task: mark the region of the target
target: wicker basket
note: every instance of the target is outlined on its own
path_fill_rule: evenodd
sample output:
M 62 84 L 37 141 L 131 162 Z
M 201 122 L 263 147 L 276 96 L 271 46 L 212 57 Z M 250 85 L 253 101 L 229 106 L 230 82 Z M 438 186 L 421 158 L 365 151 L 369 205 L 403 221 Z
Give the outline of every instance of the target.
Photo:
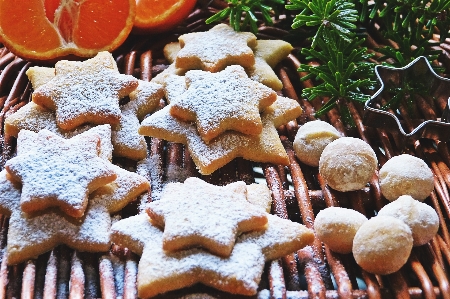
M 440 219 L 440 230 L 429 244 L 414 248 L 406 265 L 398 272 L 385 276 L 373 275 L 362 270 L 355 262 L 352 255 L 343 255 L 334 253 L 316 239 L 314 244 L 278 260 L 267 263 L 260 286 L 259 298 L 450 298 L 449 272 L 450 266 L 450 237 L 448 229 L 450 214 L 450 153 L 447 143 L 418 140 L 412 142 L 403 148 L 398 148 L 398 142 L 394 136 L 382 129 L 367 128 L 361 123 L 362 107 L 351 103 L 346 103 L 356 124 L 356 128 L 348 128 L 343 125 L 337 110 L 332 110 L 322 119 L 331 123 L 344 135 L 361 138 L 373 147 L 381 166 L 390 158 L 403 152 L 418 156 L 426 161 L 435 174 L 435 189 L 426 202 L 436 209 Z M 298 125 L 314 119 L 313 115 L 315 102 L 311 103 L 300 98 L 301 90 L 312 82 L 300 83 L 298 74 L 296 70 L 300 63 L 295 56 L 291 55 L 275 69 L 284 85 L 283 94 L 300 102 L 305 112 L 299 119 L 279 128 L 279 133 L 290 159 L 290 165 L 286 167 L 277 165 L 253 163 L 242 159 L 236 159 L 210 176 L 202 176 L 197 172 L 188 152 L 183 145 L 152 138 L 147 139 L 150 157 L 160 165 L 149 165 L 148 174 L 151 178 L 152 190 L 159 190 L 165 181 L 182 180 L 187 176 L 197 176 L 213 184 L 222 185 L 239 180 L 247 182 L 265 181 L 273 193 L 273 214 L 302 223 L 312 229 L 317 211 L 329 206 L 340 206 L 354 209 L 370 217 L 388 202 L 381 196 L 377 175 L 364 190 L 342 193 L 329 189 L 318 173 L 318 169 L 299 163 L 294 154 L 292 144 Z M 0 274 L 0 297 L 45 298 L 65 297 L 76 298 L 135 298 L 138 257 L 127 250 L 113 245 L 111 251 L 97 254 L 79 253 L 64 246 L 60 246 L 34 260 L 15 266 L 7 266 L 5 259 L 1 259 Z M 168 65 L 161 52 L 163 46 L 183 32 L 206 30 L 205 19 L 221 8 L 224 2 L 214 1 L 212 6 L 198 9 L 189 16 L 184 27 L 179 27 L 173 35 L 161 37 L 130 37 L 123 47 L 114 54 L 121 72 L 133 75 L 144 80 L 149 80 Z M 2 128 L 5 117 L 16 111 L 30 100 L 31 85 L 24 72 L 33 64 L 16 57 L 5 48 L 0 48 L 0 100 Z M 164 294 L 161 298 L 195 297 L 238 298 L 201 285 Z M 3 135 L 3 129 L 0 135 L 2 160 L 1 167 L 15 153 L 15 138 Z M 274 27 L 261 28 L 258 38 L 281 38 L 287 33 Z M 8 218 L 0 215 L 0 248 L 5 249 L 8 226 Z M 126 207 L 121 213 L 122 218 L 138 213 L 138 201 Z M 136 162 L 117 158 L 115 163 L 134 168 Z M 448 55 L 445 49 L 449 45 L 442 45 L 443 50 L 442 63 L 448 65 Z M 149 194 L 139 199 L 148 201 L 153 197 Z M 421 107 L 423 111 L 430 111 L 431 107 Z M 369 37 L 371 44 L 376 43 Z

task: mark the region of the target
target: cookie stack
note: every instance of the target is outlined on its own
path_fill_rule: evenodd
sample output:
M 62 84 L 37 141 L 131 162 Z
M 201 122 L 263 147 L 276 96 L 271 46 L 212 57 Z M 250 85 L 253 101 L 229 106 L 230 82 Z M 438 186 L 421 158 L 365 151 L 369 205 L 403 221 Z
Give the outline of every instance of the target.
M 163 89 L 161 85 L 136 79 L 132 76 L 120 74 L 115 61 L 111 54 L 107 52 L 101 52 L 96 56 L 83 62 L 69 61 L 60 61 L 56 63 L 55 68 L 41 67 L 32 67 L 26 72 L 34 89 L 31 102 L 27 104 L 5 120 L 5 134 L 16 137 L 20 131 L 24 129 L 38 132 L 44 128 L 63 137 L 69 138 L 98 124 L 110 124 L 112 128 L 113 153 L 115 157 L 124 157 L 134 160 L 141 160 L 146 157 L 147 149 L 144 137 L 137 133 L 139 124 L 146 115 L 154 111 L 164 95 Z M 130 101 L 126 104 L 119 106 L 119 100 L 128 97 Z
M 140 134 L 159 138 L 187 145 L 191 155 L 201 174 L 210 174 L 237 157 L 259 162 L 267 162 L 286 165 L 290 163 L 276 131 L 277 127 L 299 116 L 303 112 L 296 101 L 278 96 L 273 88 L 279 90 L 282 86 L 271 67 L 287 56 L 292 48 L 288 43 L 281 41 L 257 41 L 253 34 L 236 32 L 226 24 L 216 25 L 211 31 L 181 35 L 179 44 L 169 44 L 165 49 L 165 55 L 173 64 L 151 82 L 163 83 L 168 106 L 145 119 L 138 130 Z
M 110 139 L 111 129 L 109 125 L 100 125 L 69 139 L 65 139 L 45 129 L 37 133 L 26 130 L 20 131 L 17 142 L 17 156 L 6 162 L 5 169 L 0 174 L 0 213 L 10 216 L 6 253 L 8 264 L 16 264 L 38 256 L 52 249 L 59 244 L 65 244 L 80 251 L 98 252 L 107 251 L 111 247 L 110 238 L 111 214 L 119 211 L 138 196 L 149 189 L 149 182 L 138 174 L 124 170 L 110 162 L 112 148 Z
M 146 214 L 142 214 L 116 222 L 112 227 L 112 241 L 126 247 L 141 256 L 138 268 L 137 288 L 139 297 L 144 298 L 189 286 L 199 282 L 229 293 L 247 295 L 255 295 L 261 278 L 265 262 L 282 257 L 312 243 L 314 239 L 314 233 L 303 225 L 268 214 L 266 210 L 270 206 L 271 196 L 267 187 L 255 184 L 247 187 L 244 182 L 237 182 L 222 187 L 209 184 L 197 178 L 189 178 L 183 183 L 169 183 L 164 189 L 160 200 L 150 203 Z M 256 197 L 264 199 L 257 205 L 248 202 Z

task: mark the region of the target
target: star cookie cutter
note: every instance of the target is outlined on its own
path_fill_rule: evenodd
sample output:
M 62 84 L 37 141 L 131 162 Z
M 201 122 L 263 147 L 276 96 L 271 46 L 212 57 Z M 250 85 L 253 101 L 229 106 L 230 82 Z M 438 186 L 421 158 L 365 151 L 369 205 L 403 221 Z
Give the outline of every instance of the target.
M 449 110 L 450 94 L 450 80 L 436 74 L 428 61 L 425 57 L 420 56 L 404 67 L 400 68 L 395 68 L 378 65 L 374 69 L 381 86 L 380 88 L 365 104 L 363 120 L 364 125 L 373 127 L 382 128 L 400 136 L 404 140 L 411 138 L 423 138 L 446 141 L 450 138 L 450 114 Z M 434 98 L 444 98 L 447 104 L 440 119 L 435 120 L 425 119 L 419 120 L 420 123 L 409 133 L 405 132 L 404 127 L 400 118 L 392 113 L 382 109 L 382 99 L 388 96 L 389 90 L 403 86 L 411 82 L 420 88 L 424 87 L 428 95 Z

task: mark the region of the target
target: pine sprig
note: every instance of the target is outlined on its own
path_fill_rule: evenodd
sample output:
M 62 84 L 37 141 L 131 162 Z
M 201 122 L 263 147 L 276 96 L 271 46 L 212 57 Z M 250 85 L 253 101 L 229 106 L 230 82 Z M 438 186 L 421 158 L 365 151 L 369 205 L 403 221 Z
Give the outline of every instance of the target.
M 310 48 L 303 48 L 301 52 L 307 59 L 319 62 L 320 66 L 314 66 L 302 64 L 297 71 L 308 73 L 302 80 L 315 79 L 318 83 L 313 87 L 303 89 L 303 96 L 309 100 L 313 100 L 319 97 L 328 97 L 329 101 L 316 112 L 316 116 L 320 116 L 332 109 L 340 99 L 361 102 L 365 102 L 369 97 L 363 93 L 364 89 L 373 89 L 374 83 L 373 64 L 366 61 L 372 55 L 367 53 L 367 48 L 361 46 L 364 40 L 356 37 L 354 30 L 358 21 L 357 12 L 354 8 L 354 3 L 347 0 L 292 0 L 290 5 L 286 5 L 286 9 L 297 9 L 302 11 L 295 18 L 292 27 L 297 28 L 301 26 L 311 27 L 316 31 Z M 343 111 L 344 114 L 349 114 Z
M 309 73 L 302 80 L 313 79 L 321 83 L 313 87 L 304 89 L 303 94 L 308 100 L 312 100 L 318 97 L 329 97 L 328 102 L 315 114 L 318 116 L 322 115 L 334 107 L 339 98 L 359 102 L 365 102 L 369 97 L 362 91 L 365 89 L 371 89 L 374 85 L 373 75 L 367 77 L 367 74 L 373 73 L 373 64 L 365 62 L 371 55 L 367 53 L 367 48 L 360 46 L 364 39 L 355 39 L 349 43 L 345 43 L 341 41 L 326 42 L 318 37 L 317 41 L 319 50 L 308 48 L 302 49 L 302 54 L 306 55 L 308 59 L 314 59 L 322 64 L 318 66 L 312 66 L 305 64 L 301 65 L 298 71 Z
M 353 3 L 343 0 L 332 0 L 327 2 L 319 0 L 292 0 L 290 4 L 285 6 L 288 10 L 302 10 L 295 18 L 291 27 L 294 29 L 304 26 L 312 26 L 317 27 L 317 31 L 312 40 L 312 48 L 315 48 L 317 37 L 324 36 L 330 38 L 335 33 L 345 40 L 350 41 L 354 36 L 354 32 L 350 31 L 357 28 L 354 23 L 357 21 L 357 16 L 358 12 L 354 9 L 355 5 Z
M 272 15 L 273 8 L 285 4 L 285 0 L 228 0 L 229 6 L 215 14 L 206 20 L 207 25 L 208 24 L 229 18 L 230 26 L 236 31 L 240 31 L 250 29 L 250 32 L 257 33 L 258 29 L 258 23 L 257 12 L 260 12 L 262 16 L 262 20 L 267 25 L 273 25 Z
M 442 43 L 448 37 L 450 26 L 450 19 L 446 16 L 450 16 L 450 0 L 436 0 L 430 1 L 426 0 L 375 0 L 373 5 L 370 10 L 369 17 L 376 20 L 381 26 L 381 31 L 384 37 L 394 41 L 399 47 L 386 46 L 377 50 L 384 55 L 380 60 L 385 61 L 389 58 L 395 62 L 390 65 L 397 67 L 401 67 L 405 66 L 419 56 L 425 56 L 431 62 L 437 58 L 440 52 L 432 48 L 440 43 L 433 41 L 433 35 L 437 27 L 440 32 L 440 42 Z M 438 72 L 442 69 L 436 69 Z

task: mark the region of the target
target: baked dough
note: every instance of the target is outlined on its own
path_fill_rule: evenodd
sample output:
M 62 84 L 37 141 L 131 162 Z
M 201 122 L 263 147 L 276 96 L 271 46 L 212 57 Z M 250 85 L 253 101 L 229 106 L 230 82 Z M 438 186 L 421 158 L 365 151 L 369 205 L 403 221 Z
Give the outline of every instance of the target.
M 352 250 L 353 239 L 357 231 L 367 219 L 364 215 L 354 210 L 338 207 L 330 207 L 320 211 L 317 215 L 314 223 L 314 227 L 317 237 L 333 251 L 344 254 L 350 253 Z
M 375 153 L 369 145 L 360 139 L 349 137 L 343 137 L 333 141 L 325 147 L 319 161 L 319 172 L 331 188 L 343 192 L 362 189 L 370 180 L 375 172 L 378 163 Z
M 333 126 L 326 122 L 318 120 L 305 123 L 305 124 L 300 127 L 296 135 L 293 145 L 297 157 L 301 162 L 314 167 L 319 167 L 319 160 L 323 150 L 330 143 L 340 137 L 339 133 Z
M 410 255 L 413 245 L 413 239 L 411 229 L 402 221 L 390 216 L 378 216 L 372 218 L 364 223 L 356 233 L 353 243 L 353 255 L 358 265 L 365 270 L 371 273 L 376 274 L 385 275 L 393 273 L 399 270 L 407 261 Z
M 427 197 L 428 197 L 434 188 L 434 175 L 426 163 L 421 159 L 407 154 L 403 154 L 398 156 L 393 157 L 384 164 L 380 170 L 379 177 L 380 186 L 382 194 L 390 201 L 396 200 L 400 195 L 411 195 L 414 199 L 422 201 Z
M 431 206 L 413 199 L 410 195 L 403 195 L 396 200 L 388 204 L 381 209 L 378 214 L 380 216 L 391 216 L 401 220 L 409 226 L 412 232 L 413 242 L 413 246 L 419 246 L 428 243 L 434 236 L 437 232 L 439 227 L 439 219 L 437 213 Z

